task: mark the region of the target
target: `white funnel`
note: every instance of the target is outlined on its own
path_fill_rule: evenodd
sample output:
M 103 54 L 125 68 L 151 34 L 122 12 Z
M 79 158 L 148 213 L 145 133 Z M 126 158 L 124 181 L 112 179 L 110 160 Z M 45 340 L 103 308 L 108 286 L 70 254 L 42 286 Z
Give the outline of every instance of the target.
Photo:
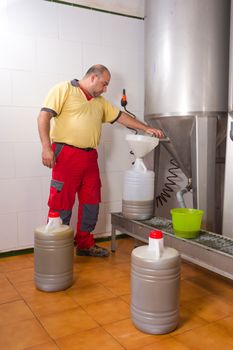
M 126 137 L 126 139 L 128 143 L 136 158 L 141 158 L 143 157 L 157 146 L 159 142 L 159 139 L 155 137 L 150 136 L 138 135 L 127 134 Z

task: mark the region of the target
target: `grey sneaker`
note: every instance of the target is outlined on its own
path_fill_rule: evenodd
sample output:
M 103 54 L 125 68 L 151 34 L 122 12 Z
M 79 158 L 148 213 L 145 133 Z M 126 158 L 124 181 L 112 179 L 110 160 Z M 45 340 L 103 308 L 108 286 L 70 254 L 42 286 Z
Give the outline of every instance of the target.
M 105 248 L 101 247 L 97 245 L 95 245 L 87 249 L 78 249 L 77 247 L 76 254 L 78 256 L 85 256 L 102 257 L 108 257 L 109 255 L 109 251 Z

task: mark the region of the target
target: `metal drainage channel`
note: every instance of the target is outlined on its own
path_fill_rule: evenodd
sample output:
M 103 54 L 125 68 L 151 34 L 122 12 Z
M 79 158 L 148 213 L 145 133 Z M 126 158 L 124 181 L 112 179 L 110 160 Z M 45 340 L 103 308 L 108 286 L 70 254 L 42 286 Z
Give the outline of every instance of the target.
M 116 231 L 119 231 L 148 244 L 148 237 L 151 230 L 156 228 L 161 230 L 164 234 L 164 241 L 165 245 L 175 248 L 180 252 L 182 258 L 195 264 L 233 280 L 233 240 L 214 233 L 202 230 L 197 238 L 191 239 L 186 239 L 175 236 L 172 227 L 172 221 L 165 218 L 155 217 L 149 220 L 141 221 L 131 220 L 123 217 L 122 213 L 112 213 L 111 216 L 112 231 L 111 244 L 111 248 L 113 252 L 116 250 Z

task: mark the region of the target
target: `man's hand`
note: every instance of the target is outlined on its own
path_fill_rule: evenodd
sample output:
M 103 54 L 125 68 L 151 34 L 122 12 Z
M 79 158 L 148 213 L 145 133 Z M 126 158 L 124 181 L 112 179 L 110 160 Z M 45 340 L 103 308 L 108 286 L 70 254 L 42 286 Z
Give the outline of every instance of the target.
M 50 168 L 54 167 L 55 162 L 55 158 L 54 153 L 52 149 L 49 135 L 50 131 L 50 121 L 53 116 L 54 115 L 50 112 L 44 111 L 40 111 L 40 113 L 38 117 L 38 128 L 41 141 L 42 145 L 42 164 Z
M 144 131 L 147 133 L 153 135 L 159 138 L 164 138 L 165 136 L 163 132 L 159 129 L 149 127 L 149 128 Z
M 159 138 L 164 138 L 165 136 L 163 132 L 159 129 L 153 128 L 142 122 L 134 118 L 127 113 L 123 112 L 121 112 L 121 114 L 117 121 L 127 127 L 133 129 L 138 129 L 143 131 L 147 133 L 155 136 Z
M 43 165 L 48 166 L 46 167 L 52 168 L 55 164 L 55 156 L 53 151 L 51 147 L 44 147 L 42 151 L 42 161 Z

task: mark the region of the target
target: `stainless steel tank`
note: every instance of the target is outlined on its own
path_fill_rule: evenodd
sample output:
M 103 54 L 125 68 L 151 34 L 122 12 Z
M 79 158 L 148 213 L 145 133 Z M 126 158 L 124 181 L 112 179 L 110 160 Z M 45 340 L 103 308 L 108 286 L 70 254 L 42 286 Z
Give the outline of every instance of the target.
M 216 153 L 217 145 L 221 144 L 225 136 L 228 93 L 228 70 L 230 7 L 230 0 L 146 0 L 145 5 L 145 120 L 150 124 L 163 130 L 170 141 L 163 144 L 176 160 L 187 178 L 192 178 L 193 196 L 194 207 L 206 211 L 203 220 L 204 226 L 210 230 L 215 228 L 215 223 Z
M 226 156 L 225 177 L 224 192 L 223 220 L 223 235 L 228 237 L 233 238 L 233 217 L 232 213 L 233 191 L 233 183 L 232 179 L 233 169 L 232 155 L 233 151 L 233 60 L 233 3 L 231 9 L 231 14 L 230 37 L 230 53 L 229 58 L 230 56 L 229 71 L 229 84 L 228 107 L 228 124 L 227 133 Z

